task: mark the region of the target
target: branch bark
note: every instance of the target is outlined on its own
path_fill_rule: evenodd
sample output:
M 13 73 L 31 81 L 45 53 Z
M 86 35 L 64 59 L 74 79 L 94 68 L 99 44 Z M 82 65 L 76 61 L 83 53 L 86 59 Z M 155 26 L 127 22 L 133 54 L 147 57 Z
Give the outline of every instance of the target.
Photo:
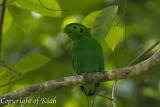
M 48 81 L 30 86 L 4 95 L 0 96 L 0 99 L 3 99 L 3 102 L 0 102 L 0 106 L 8 104 L 4 102 L 7 100 L 13 100 L 31 96 L 40 94 L 59 89 L 72 87 L 77 86 L 79 86 L 92 83 L 104 82 L 106 81 L 122 79 L 127 78 L 138 75 L 145 72 L 158 65 L 160 65 L 160 50 L 152 56 L 146 60 L 138 64 L 131 66 L 108 71 L 107 72 L 105 71 L 92 73 L 88 73 L 86 74 L 73 76 L 60 78 L 60 79 Z

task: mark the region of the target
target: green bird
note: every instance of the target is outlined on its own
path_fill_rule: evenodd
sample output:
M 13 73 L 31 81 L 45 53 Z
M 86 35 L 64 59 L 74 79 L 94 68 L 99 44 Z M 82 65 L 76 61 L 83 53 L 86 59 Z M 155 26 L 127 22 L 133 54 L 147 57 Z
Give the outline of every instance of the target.
M 73 43 L 72 52 L 73 63 L 73 67 L 76 73 L 79 75 L 83 73 L 87 73 L 98 72 L 104 70 L 104 59 L 102 49 L 100 45 L 96 40 L 92 38 L 90 33 L 89 31 L 84 25 L 76 23 L 73 23 L 66 25 L 63 31 L 63 32 L 68 34 L 68 36 L 72 39 Z M 99 83 L 95 83 L 97 84 L 92 84 L 81 86 L 81 90 L 85 93 L 86 96 L 90 96 L 94 95 L 95 92 L 97 87 L 99 87 Z

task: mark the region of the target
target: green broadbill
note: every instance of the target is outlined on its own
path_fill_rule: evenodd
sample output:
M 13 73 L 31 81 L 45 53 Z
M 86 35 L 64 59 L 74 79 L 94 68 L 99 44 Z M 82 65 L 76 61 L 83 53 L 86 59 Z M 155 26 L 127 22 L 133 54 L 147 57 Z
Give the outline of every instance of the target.
M 75 71 L 78 75 L 84 73 L 98 72 L 104 70 L 104 59 L 101 46 L 100 45 L 96 40 L 92 38 L 90 33 L 88 29 L 84 26 L 80 24 L 76 23 L 72 23 L 67 25 L 66 26 L 63 31 L 63 32 L 68 34 L 68 36 L 72 39 L 73 43 L 72 53 L 73 61 L 73 67 Z M 96 87 L 100 86 L 99 85 L 99 83 L 95 83 L 97 84 L 92 84 L 81 86 L 82 91 L 88 96 L 94 95 Z

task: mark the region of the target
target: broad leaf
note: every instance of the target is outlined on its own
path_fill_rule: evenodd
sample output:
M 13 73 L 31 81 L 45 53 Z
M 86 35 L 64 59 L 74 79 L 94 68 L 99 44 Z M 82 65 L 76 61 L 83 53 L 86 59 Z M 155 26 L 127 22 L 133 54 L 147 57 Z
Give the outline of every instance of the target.
M 91 29 L 91 34 L 93 38 L 97 40 L 101 43 L 103 42 L 110 28 L 115 17 L 118 10 L 118 6 L 110 6 L 108 7 L 107 7 L 104 9 L 102 11 L 96 18 Z
M 34 55 L 30 55 L 23 58 L 16 64 L 14 68 L 18 71 L 24 73 L 32 71 L 37 69 L 43 66 L 51 60 L 47 57 L 43 55 L 39 54 L 32 54 Z
M 5 13 L 4 20 L 3 29 L 3 33 L 7 32 L 11 25 L 12 21 L 12 17 L 8 9 L 9 8 L 6 8 Z
M 8 90 L 9 86 L 3 86 L 6 84 L 10 81 L 10 76 L 11 78 L 10 72 L 6 71 L 8 70 L 6 69 L 2 67 L 1 66 L 0 79 L 0 95 L 2 95 L 8 92 Z
M 29 10 L 23 8 L 23 9 L 15 5 L 9 5 L 8 7 L 11 14 L 14 20 L 24 32 L 29 33 L 30 32 L 31 24 L 31 14 Z
M 49 10 L 43 7 L 39 2 L 39 0 L 16 0 L 18 3 L 19 4 L 24 7 L 29 9 L 30 10 L 31 10 L 40 14 L 50 16 L 57 17 L 61 17 L 62 14 L 61 11 L 55 11 Z M 61 10 L 59 5 L 56 0 L 41 0 L 41 3 L 46 7 L 50 9 Z
M 114 49 L 120 40 L 122 36 L 122 33 L 119 25 L 117 25 L 117 21 L 118 21 L 116 17 L 115 20 L 114 20 L 110 29 L 108 33 L 106 38 L 105 39 L 105 40 L 107 44 L 112 50 L 113 52 L 114 50 Z
M 97 16 L 98 15 L 101 13 L 101 10 L 93 12 L 88 15 L 83 19 L 82 24 L 86 26 L 87 28 L 91 28 L 95 19 Z

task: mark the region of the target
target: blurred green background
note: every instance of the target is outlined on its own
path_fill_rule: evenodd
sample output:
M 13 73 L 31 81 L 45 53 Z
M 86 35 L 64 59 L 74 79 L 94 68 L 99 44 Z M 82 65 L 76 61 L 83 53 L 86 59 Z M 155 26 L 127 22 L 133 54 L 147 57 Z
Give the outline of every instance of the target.
M 81 23 L 87 14 L 104 8 L 110 5 L 117 4 L 124 7 L 124 1 L 108 0 L 56 0 L 58 1 L 50 0 L 42 0 L 42 3 L 49 8 L 67 10 L 69 11 L 50 11 L 42 7 L 37 0 L 8 0 L 7 5 L 4 24 L 2 43 L 2 61 L 13 67 L 24 74 L 20 77 L 10 71 L 9 73 L 4 67 L 0 73 L 0 86 L 10 81 L 10 74 L 14 75 L 12 81 L 18 80 L 18 81 L 7 86 L 0 88 L 0 95 L 38 83 L 59 78 L 66 76 L 76 75 L 72 67 L 71 47 L 72 43 L 68 36 L 62 32 L 63 29 L 66 24 L 73 22 Z M 127 34 L 126 43 L 128 48 L 125 52 L 125 58 L 123 58 L 124 52 L 123 38 L 113 51 L 108 47 L 106 43 L 102 43 L 105 59 L 105 69 L 108 70 L 127 66 L 133 59 L 160 39 L 160 0 L 127 0 Z M 118 81 L 115 94 L 115 100 L 117 107 L 160 107 L 160 65 L 150 71 L 135 77 Z M 35 99 L 40 96 L 41 97 L 53 99 L 56 96 L 56 104 L 39 104 L 38 107 L 87 107 L 87 100 L 85 95 L 81 91 L 79 87 L 72 87 L 72 88 L 57 90 L 53 92 L 49 92 L 44 94 L 31 97 L 29 98 Z M 98 93 L 109 97 L 113 81 L 101 83 Z M 110 101 L 98 96 L 95 99 L 95 107 L 110 107 Z M 141 60 L 139 62 L 148 58 L 160 49 L 160 45 L 155 48 Z M 121 31 L 124 38 L 124 17 L 121 18 L 120 23 L 122 27 Z M 119 18 L 123 15 L 123 9 L 119 8 L 118 14 Z M 33 107 L 35 104 L 25 104 L 25 107 Z M 17 105 L 14 107 L 18 107 L 21 105 Z M 19 78 L 23 77 L 23 79 Z

